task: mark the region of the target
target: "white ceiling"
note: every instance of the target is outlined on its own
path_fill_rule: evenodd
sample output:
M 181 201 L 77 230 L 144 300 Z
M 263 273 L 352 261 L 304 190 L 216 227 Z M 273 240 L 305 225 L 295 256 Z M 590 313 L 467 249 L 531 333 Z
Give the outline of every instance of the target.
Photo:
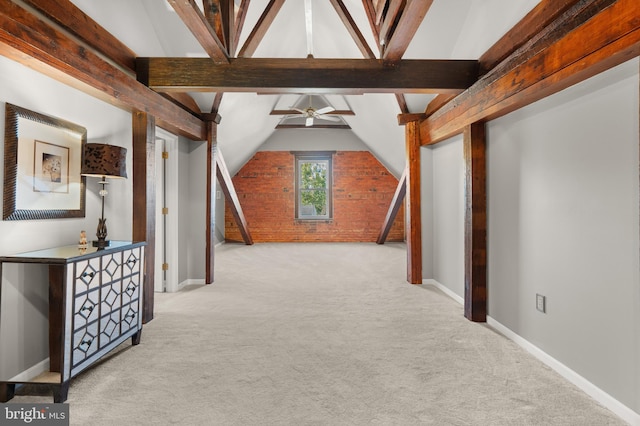
M 539 2 L 531 0 L 435 0 L 403 58 L 408 59 L 477 59 Z M 169 5 L 163 0 L 71 0 L 74 4 L 122 41 L 140 57 L 168 56 L 191 57 L 206 56 L 199 44 Z M 287 109 L 296 102 L 291 96 L 263 95 L 252 93 L 225 93 L 219 111 L 222 121 L 218 129 L 218 145 L 224 155 L 230 171 L 233 175 L 274 131 L 285 132 L 289 130 L 273 130 L 282 117 L 268 115 L 272 109 Z M 349 96 L 327 95 L 327 100 L 337 109 L 352 109 L 356 115 L 342 117 L 352 127 L 351 131 L 365 143 L 376 157 L 397 177 L 401 174 L 405 160 L 404 128 L 397 125 L 397 116 L 400 111 L 395 95 L 387 94 L 367 94 Z M 302 58 L 307 57 L 304 0 L 286 0 L 253 57 Z M 315 58 L 363 58 L 361 54 L 328 0 L 311 0 L 313 12 L 313 53 Z M 378 52 L 361 0 L 343 0 L 346 6 L 374 52 Z M 239 46 L 243 44 L 269 0 L 251 0 Z M 410 112 L 423 112 L 434 95 L 405 95 Z M 211 111 L 213 93 L 191 94 L 204 112 Z

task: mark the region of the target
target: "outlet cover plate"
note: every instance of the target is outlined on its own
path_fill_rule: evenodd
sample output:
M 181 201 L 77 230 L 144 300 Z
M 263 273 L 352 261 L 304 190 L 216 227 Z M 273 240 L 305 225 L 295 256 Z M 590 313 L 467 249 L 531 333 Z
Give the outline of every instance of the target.
M 545 296 L 540 294 L 536 294 L 536 309 L 542 313 L 546 313 L 546 298 Z

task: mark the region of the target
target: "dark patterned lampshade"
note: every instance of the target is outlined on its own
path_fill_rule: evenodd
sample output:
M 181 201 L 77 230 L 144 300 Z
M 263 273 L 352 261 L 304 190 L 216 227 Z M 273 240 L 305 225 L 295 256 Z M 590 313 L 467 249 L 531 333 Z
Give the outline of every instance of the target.
M 126 157 L 127 149 L 119 146 L 95 143 L 85 144 L 82 165 L 81 174 L 87 176 L 119 178 L 127 178 L 126 167 Z

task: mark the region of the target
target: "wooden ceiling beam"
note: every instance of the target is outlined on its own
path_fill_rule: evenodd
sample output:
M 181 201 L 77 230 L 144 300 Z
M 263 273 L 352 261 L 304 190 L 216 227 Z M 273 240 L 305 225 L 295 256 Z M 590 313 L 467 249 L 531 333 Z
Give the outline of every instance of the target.
M 432 4 L 434 0 L 407 0 L 407 2 L 389 40 L 384 43 L 384 51 L 382 58 L 385 62 L 392 63 L 399 62 L 404 54 Z M 381 42 L 384 41 L 381 35 Z
M 219 184 L 225 196 L 225 199 L 235 221 L 238 227 L 242 237 L 246 245 L 253 245 L 253 240 L 244 213 L 231 176 L 226 165 L 224 158 L 219 147 L 215 155 L 217 166 L 216 172 Z
M 321 59 L 241 58 L 231 59 L 230 64 L 215 64 L 206 58 L 137 58 L 138 79 L 157 91 L 221 91 L 278 93 L 459 93 L 473 84 L 477 79 L 477 61 L 469 60 L 404 60 L 391 67 L 386 65 L 380 60 L 354 59 Z
M 205 51 L 215 63 L 228 63 L 229 57 L 225 47 L 197 5 L 194 0 L 167 0 L 198 41 Z
M 581 0 L 543 0 L 533 9 L 517 24 L 511 29 L 486 52 L 480 58 L 480 74 L 482 75 L 493 69 L 501 62 L 527 43 L 530 42 L 563 13 Z
M 394 24 L 398 16 L 401 12 L 402 7 L 405 0 L 389 0 L 387 10 L 381 23 L 379 29 L 379 37 L 383 44 L 388 41 L 392 32 L 394 28 Z
M 480 66 L 479 74 L 482 75 L 493 69 L 512 54 L 543 32 L 545 28 L 580 0 L 543 0 L 488 50 L 479 58 Z M 431 115 L 455 97 L 451 95 L 439 95 L 430 102 L 425 111 L 426 115 Z
M 228 47 L 227 39 L 229 39 L 228 30 L 229 29 L 228 22 L 228 18 L 223 10 L 223 5 L 226 5 L 227 0 L 203 0 L 203 5 L 204 17 L 208 23 L 215 32 L 219 40 L 223 46 Z
M 376 12 L 375 7 L 372 0 L 362 0 L 363 6 L 373 34 L 378 49 L 380 49 L 380 39 L 379 34 L 378 27 L 376 23 Z
M 161 95 L 166 98 L 171 100 L 185 109 L 189 111 L 195 115 L 199 115 L 201 112 L 200 108 L 194 99 L 188 93 L 178 92 L 164 93 L 160 92 Z
M 234 57 L 236 53 L 239 44 L 239 40 L 244 26 L 246 15 L 248 8 L 249 8 L 250 0 L 242 0 L 239 6 L 237 13 L 235 17 L 235 26 L 233 40 L 231 45 L 229 48 L 229 52 L 230 56 Z
M 590 0 L 577 3 L 554 21 L 545 36 L 515 52 L 495 69 L 420 124 L 421 144 L 433 144 L 461 133 L 467 125 L 496 118 L 548 96 L 640 55 L 640 3 L 636 0 Z
M 376 57 L 373 51 L 369 46 L 342 0 L 330 0 L 331 3 L 351 36 L 356 44 L 356 45 L 361 52 L 364 58 L 373 59 Z
M 263 13 L 245 42 L 245 43 L 238 54 L 239 57 L 252 57 L 256 50 L 278 13 L 284 3 L 285 0 L 270 0 Z
M 23 0 L 26 4 L 30 5 L 62 28 L 105 56 L 124 69 L 135 72 L 135 53 L 81 10 L 68 0 Z
M 204 128 L 201 120 L 138 82 L 130 75 L 93 52 L 84 45 L 49 24 L 31 12 L 19 6 L 10 0 L 0 0 L 0 54 L 55 79 L 128 111 L 144 111 L 155 116 L 158 125 L 174 133 L 202 141 Z

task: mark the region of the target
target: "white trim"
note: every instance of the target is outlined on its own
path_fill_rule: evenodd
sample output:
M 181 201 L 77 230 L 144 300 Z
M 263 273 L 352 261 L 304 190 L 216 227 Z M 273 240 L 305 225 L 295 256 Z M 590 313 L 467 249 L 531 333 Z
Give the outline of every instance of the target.
M 164 148 L 169 154 L 169 158 L 164 161 L 166 166 L 164 179 L 165 185 L 164 189 L 166 201 L 166 207 L 169 209 L 169 213 L 166 217 L 166 235 L 164 235 L 165 240 L 169 242 L 177 242 L 179 225 L 178 220 L 179 201 L 178 200 L 178 162 L 179 158 L 178 147 L 178 137 L 160 128 L 156 128 L 156 138 L 164 141 Z M 181 289 L 178 276 L 178 248 L 173 244 L 167 245 L 166 262 L 170 265 L 166 273 L 166 282 L 164 291 L 169 292 L 175 292 Z M 163 207 L 161 201 L 156 208 L 160 209 Z
M 43 373 L 50 371 L 50 359 L 46 357 L 46 359 L 34 365 L 28 369 L 9 379 L 8 382 L 27 382 L 38 376 Z
M 189 279 L 182 281 L 179 285 L 179 289 L 181 289 L 186 286 L 189 285 L 204 285 L 206 284 L 205 279 Z
M 462 305 L 464 305 L 464 298 L 460 296 L 447 287 L 437 281 L 433 279 L 427 279 L 423 280 L 423 284 L 433 286 L 437 288 L 451 298 Z
M 640 415 L 571 369 L 542 350 L 503 325 L 488 315 L 487 320 L 487 325 L 514 342 L 576 386 L 599 403 L 633 426 L 640 426 Z
M 488 315 L 486 325 L 492 328 L 524 349 L 536 358 L 555 371 L 568 381 L 576 386 L 600 404 L 628 423 L 633 426 L 640 426 L 640 415 L 583 377 L 542 350 L 517 334 Z M 448 288 L 435 280 L 431 279 L 425 279 L 423 283 L 437 288 L 458 303 L 464 306 L 464 298 L 458 295 Z

